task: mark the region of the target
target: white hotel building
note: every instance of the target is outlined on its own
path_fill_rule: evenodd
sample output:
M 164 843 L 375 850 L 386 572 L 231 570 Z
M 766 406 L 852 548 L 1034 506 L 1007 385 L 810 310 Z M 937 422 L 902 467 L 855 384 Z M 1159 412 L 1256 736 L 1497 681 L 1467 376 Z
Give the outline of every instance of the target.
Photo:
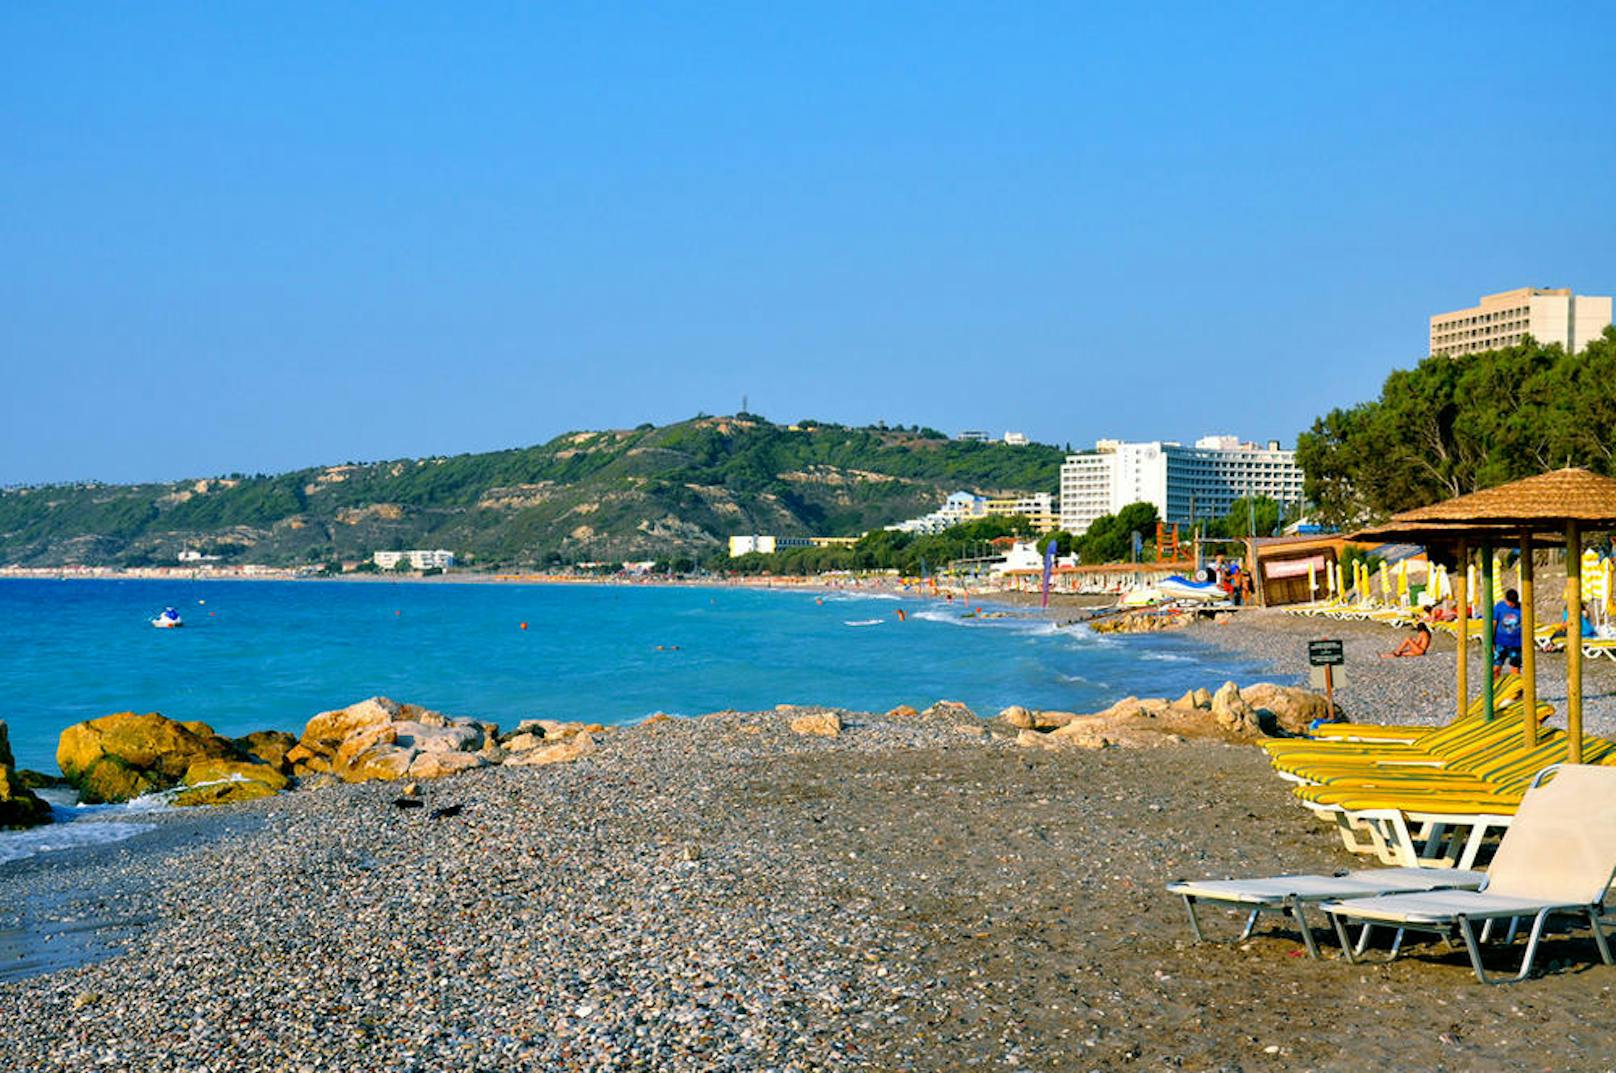
M 1281 450 L 1276 440 L 1262 446 L 1221 435 L 1202 437 L 1191 448 L 1172 441 L 1130 442 L 1099 440 L 1094 451 L 1068 456 L 1060 471 L 1060 528 L 1081 535 L 1094 520 L 1136 502 L 1153 502 L 1164 522 L 1181 523 L 1224 516 L 1236 500 L 1246 496 L 1264 496 L 1294 508 L 1302 502 L 1302 473 L 1291 450 Z

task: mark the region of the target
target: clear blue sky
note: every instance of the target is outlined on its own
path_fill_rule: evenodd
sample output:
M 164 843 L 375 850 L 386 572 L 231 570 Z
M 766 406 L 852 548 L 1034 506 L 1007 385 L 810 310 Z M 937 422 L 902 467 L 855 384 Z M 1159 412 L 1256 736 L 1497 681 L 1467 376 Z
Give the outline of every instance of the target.
M 1606 45 L 1616 37 L 1616 8 L 1320 4 L 1121 9 L 1077 4 L 379 5 L 7 3 L 0 13 L 0 483 L 80 478 L 147 479 L 496 448 L 542 441 L 561 431 L 735 411 L 744 392 L 764 415 L 1023 430 L 1041 440 L 1084 444 L 1099 436 L 1191 438 L 1214 430 L 1289 441 L 1323 409 L 1373 396 L 1387 371 L 1423 357 L 1427 315 L 1523 284 L 1616 291 L 1616 157 Z

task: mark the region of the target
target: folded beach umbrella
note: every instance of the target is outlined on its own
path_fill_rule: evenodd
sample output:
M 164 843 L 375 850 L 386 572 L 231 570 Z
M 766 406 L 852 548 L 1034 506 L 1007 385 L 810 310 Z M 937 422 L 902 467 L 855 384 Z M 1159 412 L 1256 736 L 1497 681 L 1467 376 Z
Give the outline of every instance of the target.
M 1379 569 L 1380 577 L 1380 585 L 1381 601 L 1384 603 L 1390 603 L 1390 595 L 1392 590 L 1390 582 L 1390 573 L 1388 565 L 1383 559 Z
M 1408 560 L 1404 559 L 1399 562 L 1396 586 L 1400 604 L 1405 607 L 1409 605 L 1409 593 Z
M 1307 573 L 1308 587 L 1310 598 L 1316 599 L 1318 590 L 1318 583 L 1315 564 L 1309 559 L 1307 567 Z

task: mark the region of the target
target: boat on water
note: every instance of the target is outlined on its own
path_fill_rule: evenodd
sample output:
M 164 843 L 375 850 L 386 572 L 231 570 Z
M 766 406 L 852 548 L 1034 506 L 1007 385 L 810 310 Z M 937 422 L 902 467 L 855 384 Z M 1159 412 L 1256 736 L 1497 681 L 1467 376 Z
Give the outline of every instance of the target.
M 175 607 L 166 607 L 161 614 L 151 620 L 151 625 L 156 628 L 169 629 L 183 627 L 184 621 Z

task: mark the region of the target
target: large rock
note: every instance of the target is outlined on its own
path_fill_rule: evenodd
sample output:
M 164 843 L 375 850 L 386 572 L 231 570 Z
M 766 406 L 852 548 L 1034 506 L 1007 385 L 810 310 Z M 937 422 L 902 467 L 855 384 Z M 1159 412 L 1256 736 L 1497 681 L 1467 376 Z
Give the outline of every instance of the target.
M 1328 705 L 1325 696 L 1304 689 L 1267 683 L 1258 683 L 1240 690 L 1242 697 L 1261 719 L 1265 731 L 1271 734 L 1279 732 L 1295 735 L 1305 734 L 1316 719 L 1331 720 Z M 1342 719 L 1338 703 L 1336 717 Z
M 258 731 L 232 740 L 240 751 L 284 773 L 289 770 L 287 755 L 297 744 L 298 737 L 283 731 Z
M 272 796 L 287 787 L 289 780 L 276 768 L 256 760 L 210 760 L 194 762 L 181 780 L 187 788 L 174 796 L 173 804 L 183 807 L 241 802 Z
M 216 735 L 195 733 L 191 728 L 156 713 L 121 712 L 69 726 L 60 736 L 56 759 L 67 781 L 76 788 L 82 802 L 123 802 L 142 794 L 169 789 L 179 784 L 189 768 L 198 761 L 241 759 L 232 742 Z
M 12 828 L 29 827 L 50 822 L 51 812 L 49 805 L 32 792 L 17 776 L 14 757 L 9 744 L 9 732 L 5 722 L 0 721 L 0 828 Z
M 284 754 L 293 774 L 304 776 L 331 774 L 346 782 L 440 777 L 499 761 L 503 756 L 496 725 L 475 719 L 451 717 L 412 704 L 402 704 L 383 697 L 373 697 L 343 709 L 319 713 L 309 721 L 296 745 Z
M 541 766 L 558 763 L 571 762 L 594 754 L 598 750 L 594 736 L 586 732 L 569 736 L 565 739 L 551 744 L 541 744 L 516 753 L 508 752 L 504 762 L 506 766 Z
M 1238 686 L 1232 681 L 1228 681 L 1213 695 L 1211 708 L 1212 716 L 1222 730 L 1239 735 L 1261 735 L 1261 723 L 1256 711 L 1246 702 Z

